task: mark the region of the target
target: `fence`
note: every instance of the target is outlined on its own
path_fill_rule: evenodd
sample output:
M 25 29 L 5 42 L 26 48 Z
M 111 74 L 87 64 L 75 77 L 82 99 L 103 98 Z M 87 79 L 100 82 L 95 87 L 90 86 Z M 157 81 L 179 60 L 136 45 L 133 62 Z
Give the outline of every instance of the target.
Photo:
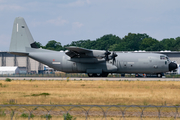
M 154 119 L 165 120 L 169 120 L 180 119 L 180 106 L 157 106 L 151 105 L 147 106 L 129 105 L 0 105 L 0 119 L 4 119 L 8 120 L 9 119 L 13 120 L 20 119 L 26 119 L 30 120 L 43 119 L 49 120 L 50 119 L 54 120 L 58 119 L 63 120 L 111 120 L 131 120 L 135 119 L 135 120 L 139 119 L 143 120 L 145 119 L 150 120 L 148 119 L 156 120 Z

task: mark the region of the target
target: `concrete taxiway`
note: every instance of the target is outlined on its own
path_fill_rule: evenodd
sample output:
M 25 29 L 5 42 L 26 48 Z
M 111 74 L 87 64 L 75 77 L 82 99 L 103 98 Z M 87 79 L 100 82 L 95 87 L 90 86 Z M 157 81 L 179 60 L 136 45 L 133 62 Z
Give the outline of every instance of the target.
M 124 77 L 120 78 L 115 77 L 117 78 L 109 77 L 0 77 L 0 80 L 6 80 L 4 79 L 9 78 L 13 80 L 87 80 L 92 81 L 101 80 L 116 81 L 139 81 L 137 80 L 142 81 L 180 81 L 180 78 L 128 78 Z

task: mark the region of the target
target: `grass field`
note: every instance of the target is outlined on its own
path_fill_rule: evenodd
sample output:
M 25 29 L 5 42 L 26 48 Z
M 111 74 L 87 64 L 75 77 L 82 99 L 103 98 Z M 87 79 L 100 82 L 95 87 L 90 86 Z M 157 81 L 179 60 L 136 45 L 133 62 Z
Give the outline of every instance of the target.
M 84 105 L 82 104 L 89 105 L 180 105 L 180 82 L 170 81 L 107 81 L 109 80 L 103 81 L 78 81 L 74 80 L 72 81 L 67 79 L 66 81 L 36 81 L 28 80 L 30 81 L 24 80 L 22 81 L 14 80 L 10 82 L 0 81 L 0 104 L 58 104 L 63 104 Z
M 47 81 L 25 80 L 13 80 L 9 82 L 5 81 L 0 81 L 0 104 L 49 104 L 80 105 L 180 105 L 180 82 L 172 81 L 109 81 L 110 77 L 105 81 L 84 81 L 82 80 L 78 81 L 74 80 L 72 81 L 67 78 L 67 80 L 61 81 Z M 132 114 L 131 117 L 126 117 L 130 114 L 138 112 L 137 108 L 132 108 L 127 111 L 127 116 L 125 113 L 125 120 L 137 120 L 141 117 L 135 117 L 134 118 Z M 90 116 L 90 119 L 95 120 L 101 120 L 103 115 L 102 113 L 98 114 L 101 110 L 98 108 L 93 108 L 90 113 L 101 115 L 99 116 Z M 21 109 L 14 115 L 14 119 L 22 120 L 27 118 L 22 117 L 22 113 L 24 113 L 24 109 Z M 41 120 L 45 118 L 40 115 L 37 115 L 38 111 L 43 112 L 43 109 L 37 109 L 37 111 L 33 113 L 36 116 L 32 120 Z M 10 110 L 6 109 L 5 113 L 8 113 L 4 118 L 2 113 L 0 116 L 0 119 L 9 120 L 10 118 Z M 118 120 L 123 118 L 116 116 L 107 116 L 106 120 Z M 155 110 L 156 112 L 155 108 L 148 108 L 144 114 L 151 115 Z M 63 115 L 53 115 L 52 118 L 55 119 L 63 119 Z M 156 117 L 148 117 L 142 119 L 153 120 L 158 119 L 157 115 Z M 165 110 L 161 111 L 165 113 L 173 111 L 175 112 L 174 108 Z M 77 120 L 83 120 L 86 118 L 85 117 L 77 116 Z M 118 109 L 112 108 L 113 113 L 110 113 L 113 115 Z M 174 120 L 170 117 L 165 118 L 160 119 L 167 120 Z M 74 109 L 74 111 L 81 111 L 78 109 Z M 3 113 L 4 108 L 0 112 Z M 73 110 L 71 114 L 73 115 Z M 55 113 L 57 110 L 54 110 Z

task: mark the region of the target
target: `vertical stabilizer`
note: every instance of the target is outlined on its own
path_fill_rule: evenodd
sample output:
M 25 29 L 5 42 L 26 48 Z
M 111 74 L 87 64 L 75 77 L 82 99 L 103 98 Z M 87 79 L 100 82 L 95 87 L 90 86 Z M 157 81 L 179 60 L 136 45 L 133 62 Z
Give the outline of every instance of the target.
M 12 52 L 29 52 L 27 51 L 26 51 L 26 47 L 34 47 L 35 45 L 35 43 L 31 34 L 25 21 L 24 18 L 20 17 L 17 17 L 14 21 L 12 33 L 10 46 L 9 51 Z

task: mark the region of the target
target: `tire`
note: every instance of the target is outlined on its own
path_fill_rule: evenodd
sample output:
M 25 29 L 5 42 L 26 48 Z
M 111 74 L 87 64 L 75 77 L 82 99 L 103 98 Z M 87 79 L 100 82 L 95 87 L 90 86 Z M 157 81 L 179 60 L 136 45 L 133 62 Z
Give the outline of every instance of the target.
M 137 73 L 136 72 L 135 77 L 139 77 L 139 74 Z
M 94 77 L 94 74 L 88 73 L 88 77 Z
M 101 76 L 103 77 L 107 77 L 109 73 L 102 73 Z
M 121 74 L 121 77 L 125 77 L 125 74 Z
M 102 74 L 99 74 L 95 73 L 94 72 L 93 77 L 102 77 Z
M 88 73 L 88 76 L 91 77 L 107 77 L 109 73 L 105 73 L 99 74 L 95 73 L 91 74 L 93 73 Z
M 96 74 L 96 77 L 102 77 L 102 74 Z
M 158 73 L 157 76 L 158 78 L 162 78 L 162 74 L 160 73 Z
M 98 77 L 96 73 L 93 73 L 93 77 Z

